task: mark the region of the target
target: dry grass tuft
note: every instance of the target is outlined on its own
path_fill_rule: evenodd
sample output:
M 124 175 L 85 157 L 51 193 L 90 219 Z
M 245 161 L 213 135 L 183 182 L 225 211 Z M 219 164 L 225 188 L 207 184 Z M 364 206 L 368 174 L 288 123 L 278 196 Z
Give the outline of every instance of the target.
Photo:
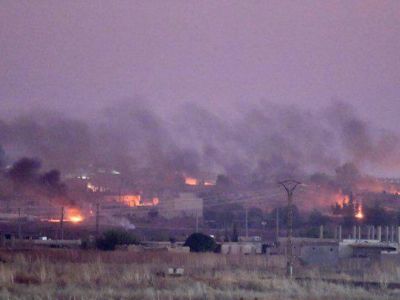
M 43 282 L 37 276 L 30 274 L 29 274 L 22 272 L 17 272 L 14 277 L 12 281 L 16 284 L 22 284 L 31 285 L 31 284 L 35 285 L 39 285 Z
M 382 288 L 368 291 L 363 288 L 347 285 L 322 282 L 320 278 L 339 278 L 345 281 L 352 279 L 348 274 L 332 273 L 314 268 L 300 270 L 305 276 L 315 279 L 310 281 L 289 281 L 282 276 L 283 270 L 261 256 L 226 256 L 215 254 L 132 253 L 124 251 L 118 251 L 106 253 L 101 252 L 57 249 L 58 250 L 34 251 L 27 253 L 3 253 L 8 259 L 8 263 L 0 263 L 0 299 L 143 299 L 147 300 L 168 299 L 203 299 L 233 300 L 246 299 L 323 299 L 400 299 L 400 292 L 387 288 L 388 278 L 398 278 L 399 269 L 391 264 L 386 273 L 383 265 L 374 267 L 374 276 L 380 280 Z M 186 276 L 176 278 L 165 275 L 168 267 L 184 267 Z

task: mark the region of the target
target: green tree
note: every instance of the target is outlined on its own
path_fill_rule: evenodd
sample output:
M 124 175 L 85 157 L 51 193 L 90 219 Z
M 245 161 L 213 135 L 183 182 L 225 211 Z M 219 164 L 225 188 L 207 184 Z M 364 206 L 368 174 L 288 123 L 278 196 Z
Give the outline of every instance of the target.
M 123 245 L 138 244 L 139 242 L 137 238 L 132 234 L 125 230 L 119 229 L 113 229 L 107 231 L 103 233 L 103 235 L 96 240 L 96 244 L 97 248 L 101 250 L 110 251 L 115 250 L 116 246 L 119 245 Z
M 260 226 L 262 221 L 264 220 L 264 216 L 263 211 L 259 208 L 254 207 L 249 210 L 248 215 L 249 223 L 250 227 L 255 227 Z
M 392 219 L 390 215 L 385 209 L 385 208 L 376 203 L 373 207 L 366 207 L 364 208 L 365 222 L 367 223 L 375 226 L 384 225 L 391 223 Z
M 190 247 L 190 251 L 193 252 L 214 252 L 217 247 L 217 245 L 214 239 L 208 235 L 206 235 L 202 233 L 194 233 L 189 236 L 185 242 L 184 246 Z
M 286 206 L 282 207 L 276 208 L 271 211 L 270 216 L 271 223 L 275 226 L 276 220 L 276 212 L 278 208 L 279 210 L 279 225 L 284 228 L 287 224 L 288 218 L 288 208 L 289 207 Z M 293 226 L 295 227 L 299 227 L 303 224 L 303 220 L 298 208 L 296 205 L 292 205 L 293 217 Z

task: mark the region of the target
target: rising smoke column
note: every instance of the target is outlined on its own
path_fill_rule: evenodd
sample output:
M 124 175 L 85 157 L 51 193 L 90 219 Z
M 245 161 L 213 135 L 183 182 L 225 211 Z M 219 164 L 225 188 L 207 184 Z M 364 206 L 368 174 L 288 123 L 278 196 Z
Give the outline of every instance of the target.
M 72 205 L 75 203 L 68 198 L 66 185 L 61 180 L 61 173 L 57 170 L 52 170 L 45 172 L 41 172 L 41 163 L 38 159 L 28 158 L 22 158 L 14 163 L 3 175 L 2 181 L 8 180 L 13 186 L 13 194 L 34 195 L 48 199 L 50 199 L 53 203 L 63 205 Z
M 196 177 L 203 173 L 224 174 L 246 185 L 256 181 L 260 183 L 287 177 L 300 177 L 317 172 L 332 174 L 337 167 L 349 161 L 361 170 L 373 166 L 384 168 L 400 162 L 400 156 L 395 150 L 399 142 L 398 136 L 391 132 L 373 127 L 361 118 L 352 107 L 342 102 L 334 102 L 326 110 L 306 111 L 299 107 L 264 103 L 251 107 L 229 108 L 236 113 L 223 114 L 211 111 L 198 104 L 188 103 L 167 114 L 157 113 L 144 99 L 136 98 L 132 101 L 124 101 L 104 111 L 98 118 L 88 121 L 80 120 L 60 114 L 43 113 L 20 116 L 10 121 L 1 121 L 0 141 L 7 153 L 9 160 L 15 160 L 23 156 L 41 158 L 46 169 L 57 169 L 76 174 L 89 168 L 118 169 L 131 183 L 143 181 L 163 182 L 176 175 L 183 174 Z
M 362 119 L 358 115 L 353 107 L 343 102 L 336 102 L 330 105 L 326 112 L 327 118 L 337 137 L 338 141 L 342 146 L 346 156 L 346 161 L 350 161 L 360 168 L 367 166 L 384 168 L 388 169 L 397 168 L 400 163 L 400 153 L 396 150 L 400 145 L 400 137 L 393 132 L 384 129 L 371 126 L 367 121 Z

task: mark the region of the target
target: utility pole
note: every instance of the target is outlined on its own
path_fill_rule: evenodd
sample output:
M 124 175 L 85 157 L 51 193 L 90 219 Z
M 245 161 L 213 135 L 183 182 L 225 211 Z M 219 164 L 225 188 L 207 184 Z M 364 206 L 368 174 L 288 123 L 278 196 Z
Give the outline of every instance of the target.
M 276 243 L 280 242 L 279 241 L 279 207 L 277 207 L 276 210 L 276 234 L 275 232 L 276 238 Z
M 64 230 L 63 226 L 64 220 L 64 207 L 62 207 L 61 210 L 60 226 L 60 239 L 63 240 L 64 238 Z
M 293 193 L 297 186 L 302 183 L 294 180 L 285 180 L 278 183 L 283 186 L 287 193 L 288 199 L 288 204 L 287 211 L 288 209 L 287 231 L 287 275 L 291 280 L 293 273 L 293 247 L 292 242 L 293 220 L 293 214 L 292 199 Z
M 196 210 L 196 217 L 195 215 L 196 219 L 196 233 L 200 232 L 199 231 L 199 222 L 198 213 Z
M 99 229 L 100 223 L 99 225 L 100 219 L 100 205 L 98 201 L 96 204 L 96 226 L 95 228 L 96 232 L 95 234 L 97 238 L 99 235 Z
M 248 208 L 246 204 L 245 211 L 245 229 L 246 241 L 248 238 Z
M 21 210 L 22 209 L 18 208 L 18 239 L 20 239 L 21 241 L 22 237 L 22 226 L 21 222 L 22 224 L 21 215 Z

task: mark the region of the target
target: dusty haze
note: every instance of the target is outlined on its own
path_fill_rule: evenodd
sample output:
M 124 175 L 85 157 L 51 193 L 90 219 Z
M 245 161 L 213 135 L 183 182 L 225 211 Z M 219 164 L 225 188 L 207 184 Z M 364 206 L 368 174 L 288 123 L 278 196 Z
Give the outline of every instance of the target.
M 153 172 L 176 171 L 196 174 L 201 171 L 236 174 L 255 173 L 267 177 L 276 173 L 298 174 L 317 171 L 327 172 L 348 161 L 375 175 L 399 176 L 399 132 L 397 128 L 400 88 L 400 40 L 400 2 L 394 1 L 269 2 L 213 1 L 192 2 L 172 1 L 133 1 L 53 2 L 2 1 L 0 8 L 0 142 L 6 153 L 5 161 L 11 162 L 23 156 L 40 157 L 46 167 L 74 171 L 92 164 L 105 165 L 134 173 L 137 169 L 149 169 Z

